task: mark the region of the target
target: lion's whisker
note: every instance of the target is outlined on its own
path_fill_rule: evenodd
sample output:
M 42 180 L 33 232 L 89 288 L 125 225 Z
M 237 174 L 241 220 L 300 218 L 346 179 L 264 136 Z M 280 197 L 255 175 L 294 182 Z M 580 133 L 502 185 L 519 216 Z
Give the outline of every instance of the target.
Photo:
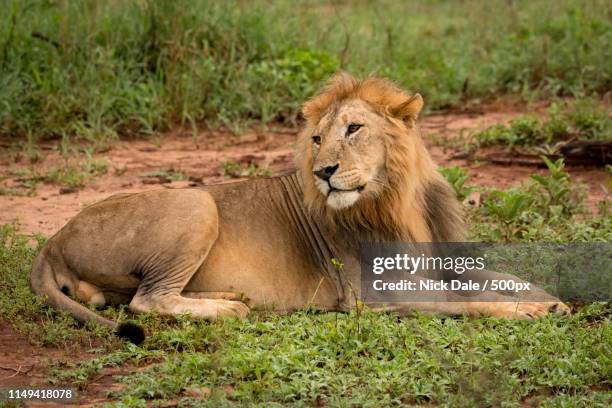
M 372 183 L 377 184 L 383 187 L 390 187 L 390 184 L 387 182 L 382 180 L 376 179 L 378 178 L 373 178 L 373 179 L 369 181 Z

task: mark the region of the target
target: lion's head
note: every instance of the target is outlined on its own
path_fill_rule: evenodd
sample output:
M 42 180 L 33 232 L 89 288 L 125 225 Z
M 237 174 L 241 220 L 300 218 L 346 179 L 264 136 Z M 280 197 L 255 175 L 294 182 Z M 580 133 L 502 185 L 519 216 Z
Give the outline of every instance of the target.
M 320 93 L 306 102 L 302 110 L 307 123 L 299 138 L 297 165 L 302 175 L 305 203 L 310 210 L 326 216 L 332 223 L 369 232 L 375 237 L 422 241 L 457 240 L 463 237 L 460 206 L 446 182 L 439 174 L 418 132 L 416 121 L 423 106 L 423 98 L 418 94 L 410 95 L 388 81 L 377 78 L 370 78 L 360 81 L 343 72 L 334 76 Z M 435 225 L 439 221 L 444 221 L 444 226 Z M 443 220 L 433 220 L 442 216 Z

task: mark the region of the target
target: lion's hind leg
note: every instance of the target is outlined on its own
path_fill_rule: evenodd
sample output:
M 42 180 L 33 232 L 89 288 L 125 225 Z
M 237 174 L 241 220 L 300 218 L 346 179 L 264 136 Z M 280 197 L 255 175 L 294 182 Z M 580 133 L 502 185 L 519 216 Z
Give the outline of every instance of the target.
M 130 303 L 129 307 L 133 312 L 146 313 L 155 310 L 161 314 L 173 316 L 188 313 L 194 317 L 215 320 L 220 317 L 245 317 L 249 311 L 248 306 L 241 301 L 226 299 L 223 295 L 233 295 L 213 292 L 200 292 L 204 294 L 214 295 L 209 298 L 205 296 L 195 296 L 189 292 L 182 294 L 183 289 L 200 266 L 206 256 L 187 256 L 182 259 L 176 257 L 170 262 L 165 261 L 160 257 L 150 260 L 144 268 L 142 280 L 135 295 Z M 208 253 L 207 249 L 204 254 Z
M 158 221 L 146 224 L 147 229 L 139 233 L 155 238 L 148 245 L 134 248 L 143 248 L 142 252 L 137 251 L 131 260 L 129 274 L 139 279 L 138 286 L 129 306 L 131 311 L 145 313 L 155 310 L 163 315 L 175 315 L 189 313 L 196 318 L 215 319 L 221 316 L 245 316 L 249 310 L 245 303 L 223 299 L 194 299 L 183 296 L 182 291 L 203 263 L 218 238 L 218 214 L 216 204 L 209 193 L 198 190 L 176 190 L 161 196 L 168 201 L 167 206 L 171 206 L 174 212 Z

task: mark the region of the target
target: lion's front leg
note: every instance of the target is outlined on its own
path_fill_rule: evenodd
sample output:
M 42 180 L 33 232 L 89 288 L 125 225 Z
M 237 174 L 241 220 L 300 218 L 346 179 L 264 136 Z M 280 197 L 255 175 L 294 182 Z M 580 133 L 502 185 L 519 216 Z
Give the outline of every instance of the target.
M 549 314 L 553 314 L 563 316 L 570 314 L 570 308 L 561 301 L 527 301 L 516 300 L 512 301 L 492 302 L 468 302 L 465 306 L 468 315 L 480 317 L 491 317 L 515 319 L 537 319 Z
M 551 300 L 540 301 L 526 300 L 515 297 L 502 295 L 492 292 L 486 292 L 480 295 L 473 296 L 470 301 L 456 300 L 460 298 L 454 293 L 448 293 L 448 301 L 414 302 L 397 302 L 370 304 L 368 306 L 375 311 L 395 312 L 404 315 L 417 311 L 429 314 L 435 314 L 451 316 L 492 317 L 514 319 L 537 319 L 549 314 L 562 315 L 570 315 L 570 308 L 561 301 L 550 296 Z
M 476 279 L 469 277 L 483 285 L 495 281 L 502 281 L 514 283 L 511 287 L 521 287 L 525 286 L 530 289 L 522 292 L 502 291 L 486 291 L 472 298 L 465 307 L 469 315 L 478 316 L 486 316 L 517 319 L 537 319 L 548 314 L 569 315 L 571 309 L 559 299 L 549 294 L 544 290 L 513 275 L 486 270 L 480 272 Z M 448 296 L 455 296 L 455 293 Z
M 518 300 L 492 302 L 488 301 L 458 302 L 404 302 L 370 305 L 371 309 L 375 311 L 388 312 L 395 312 L 401 315 L 405 315 L 417 311 L 429 314 L 434 314 L 450 316 L 492 317 L 514 319 L 537 319 L 549 314 L 562 315 L 569 315 L 570 311 L 569 307 L 560 301 L 556 302 L 525 302 Z
M 419 300 L 410 300 L 407 294 L 406 301 L 395 300 L 387 302 L 380 298 L 374 303 L 368 303 L 369 307 L 376 311 L 389 311 L 401 314 L 408 314 L 415 311 L 431 314 L 438 314 L 452 316 L 493 317 L 515 319 L 537 319 L 548 314 L 565 315 L 570 314 L 570 308 L 560 300 L 532 284 L 528 284 L 529 291 L 517 293 L 507 290 L 494 291 L 488 290 L 481 291 L 477 289 L 432 291 L 430 296 L 428 292 L 416 294 L 414 299 L 419 298 Z M 464 283 L 468 281 L 477 284 L 479 288 L 484 288 L 493 280 L 502 281 L 511 281 L 521 286 L 527 283 L 516 276 L 485 270 L 476 275 L 458 277 L 453 275 L 454 280 Z M 415 275 L 410 278 L 420 287 L 421 281 L 433 281 L 448 284 L 450 279 L 437 280 Z

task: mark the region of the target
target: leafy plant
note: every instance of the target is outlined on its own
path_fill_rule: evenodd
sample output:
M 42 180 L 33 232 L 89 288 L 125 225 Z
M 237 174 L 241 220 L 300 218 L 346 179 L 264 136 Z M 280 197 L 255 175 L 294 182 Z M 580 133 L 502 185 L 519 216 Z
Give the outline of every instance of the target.
M 532 116 L 521 116 L 513 120 L 507 125 L 495 125 L 474 134 L 474 138 L 479 145 L 484 146 L 499 144 L 513 148 L 517 146 L 532 146 L 542 144 L 549 144 L 573 138 L 588 140 L 612 140 L 612 120 L 607 109 L 593 99 L 585 98 L 563 103 L 553 103 L 549 109 L 547 119 L 542 121 Z
M 577 210 L 579 203 L 574 200 L 572 200 L 570 196 L 574 190 L 570 183 L 570 177 L 568 173 L 564 171 L 564 163 L 562 158 L 554 162 L 543 156 L 541 156 L 549 171 L 549 175 L 545 176 L 534 174 L 530 176 L 531 180 L 535 181 L 540 188 L 545 192 L 546 198 L 542 204 L 546 212 L 550 211 L 553 206 L 560 206 L 565 214 L 571 214 Z
M 505 191 L 499 190 L 495 190 L 490 193 L 487 200 L 484 202 L 487 213 L 498 221 L 501 226 L 497 231 L 499 238 L 506 240 L 511 240 L 518 234 L 520 227 L 516 222 L 530 206 L 533 202 L 533 198 L 529 193 L 517 188 L 512 188 Z
M 443 175 L 454 190 L 457 197 L 460 201 L 465 200 L 470 194 L 474 189 L 465 185 L 469 178 L 466 170 L 458 166 L 453 167 L 439 168 L 438 171 Z
M 554 162 L 544 158 L 549 173 L 544 175 L 535 174 L 531 176 L 529 181 L 519 186 L 505 190 L 491 189 L 483 191 L 483 203 L 481 208 L 468 208 L 469 221 L 472 236 L 477 240 L 494 241 L 501 239 L 509 241 L 523 240 L 528 241 L 555 241 L 559 242 L 576 241 L 607 241 L 612 239 L 611 220 L 607 213 L 607 199 L 602 202 L 599 213 L 595 216 L 589 213 L 583 204 L 585 197 L 583 186 L 572 182 L 570 176 L 565 172 L 562 159 Z

